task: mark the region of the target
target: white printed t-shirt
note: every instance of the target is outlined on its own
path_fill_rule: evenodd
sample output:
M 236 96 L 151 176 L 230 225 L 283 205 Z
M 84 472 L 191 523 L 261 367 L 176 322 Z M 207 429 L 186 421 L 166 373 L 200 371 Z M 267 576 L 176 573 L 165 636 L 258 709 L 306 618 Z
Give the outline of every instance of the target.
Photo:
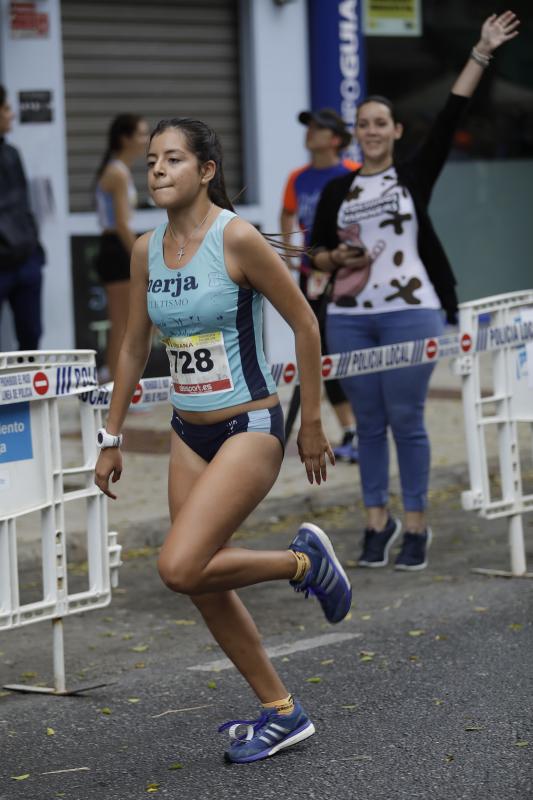
M 420 258 L 417 245 L 418 225 L 412 197 L 406 188 L 398 184 L 396 169 L 392 166 L 385 171 L 371 175 L 356 175 L 348 193 L 338 211 L 337 222 L 341 241 L 365 248 L 373 259 L 368 282 L 362 291 L 355 297 L 342 297 L 328 304 L 328 313 L 343 314 L 379 313 L 417 308 L 438 309 L 441 305 L 434 287 Z

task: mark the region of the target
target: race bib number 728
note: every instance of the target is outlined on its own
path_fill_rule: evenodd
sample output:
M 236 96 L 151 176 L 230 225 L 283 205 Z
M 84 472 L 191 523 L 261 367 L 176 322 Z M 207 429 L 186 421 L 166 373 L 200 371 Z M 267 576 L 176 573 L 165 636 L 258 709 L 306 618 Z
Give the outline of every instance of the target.
M 187 337 L 172 337 L 163 340 L 169 360 L 171 376 L 175 392 L 179 394 L 210 394 L 229 391 L 233 390 L 233 383 L 223 335 L 220 331 Z

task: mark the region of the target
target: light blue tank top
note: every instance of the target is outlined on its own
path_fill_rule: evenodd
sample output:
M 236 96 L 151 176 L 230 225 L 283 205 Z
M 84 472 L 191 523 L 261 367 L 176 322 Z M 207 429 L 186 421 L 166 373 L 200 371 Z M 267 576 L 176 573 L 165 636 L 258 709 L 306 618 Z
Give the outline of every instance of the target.
M 171 269 L 166 266 L 163 255 L 163 238 L 167 226 L 164 222 L 153 231 L 149 244 L 149 276 L 147 302 L 149 316 L 160 331 L 169 357 L 173 388 L 171 402 L 177 410 L 205 411 L 229 407 L 266 397 L 277 391 L 265 358 L 262 341 L 262 295 L 254 290 L 240 287 L 229 277 L 224 259 L 223 242 L 224 227 L 237 215 L 224 209 L 209 228 L 198 250 L 189 263 L 183 267 Z
M 116 224 L 115 213 L 112 194 L 102 189 L 98 182 L 95 192 L 96 205 L 99 223 L 102 230 L 115 230 Z M 130 171 L 126 165 L 118 159 L 113 159 L 108 163 L 117 165 L 127 173 L 128 179 L 128 199 L 130 207 L 130 217 L 137 204 L 137 191 Z

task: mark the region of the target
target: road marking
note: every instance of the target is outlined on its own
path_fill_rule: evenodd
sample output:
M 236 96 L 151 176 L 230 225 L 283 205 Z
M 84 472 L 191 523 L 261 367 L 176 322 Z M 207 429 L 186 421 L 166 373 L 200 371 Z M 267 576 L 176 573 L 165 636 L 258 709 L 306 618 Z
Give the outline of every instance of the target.
M 266 648 L 267 655 L 271 658 L 287 655 L 297 652 L 335 644 L 353 639 L 362 637 L 363 633 L 331 633 L 307 639 L 298 640 L 289 644 L 284 644 Z M 188 670 L 209 672 L 214 671 L 219 671 L 235 667 L 229 659 L 225 658 L 213 661 L 188 667 Z

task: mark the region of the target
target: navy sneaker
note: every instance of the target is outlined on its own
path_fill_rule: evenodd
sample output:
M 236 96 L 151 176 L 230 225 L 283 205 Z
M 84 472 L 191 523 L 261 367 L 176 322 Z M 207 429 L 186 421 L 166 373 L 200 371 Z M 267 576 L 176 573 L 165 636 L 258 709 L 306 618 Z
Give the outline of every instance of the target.
M 384 530 L 379 532 L 369 528 L 365 529 L 363 546 L 363 550 L 358 562 L 358 566 L 376 568 L 388 565 L 388 557 L 390 548 L 401 532 L 401 523 L 399 519 L 390 516 Z
M 357 444 L 357 434 L 348 432 L 344 436 L 342 443 L 333 449 L 336 461 L 352 463 L 357 463 L 359 459 Z
M 304 553 L 310 558 L 311 568 L 302 580 L 298 582 L 290 580 L 290 583 L 297 592 L 305 592 L 306 599 L 311 593 L 316 596 L 328 621 L 333 624 L 341 621 L 348 614 L 351 604 L 352 592 L 350 583 L 341 565 L 336 556 L 330 539 L 319 527 L 311 523 L 303 523 L 288 549 Z
M 399 570 L 415 571 L 425 569 L 428 564 L 427 555 L 432 539 L 432 532 L 429 526 L 423 534 L 405 532 L 400 552 L 395 561 L 394 569 Z
M 219 732 L 229 729 L 229 733 L 232 743 L 224 755 L 226 760 L 235 763 L 248 763 L 269 757 L 281 750 L 301 742 L 315 733 L 315 728 L 299 702 L 295 700 L 295 707 L 293 713 L 283 715 L 278 713 L 276 708 L 266 709 L 259 719 L 254 721 L 234 720 L 219 726 Z M 242 726 L 246 727 L 245 731 L 239 734 L 238 729 Z

